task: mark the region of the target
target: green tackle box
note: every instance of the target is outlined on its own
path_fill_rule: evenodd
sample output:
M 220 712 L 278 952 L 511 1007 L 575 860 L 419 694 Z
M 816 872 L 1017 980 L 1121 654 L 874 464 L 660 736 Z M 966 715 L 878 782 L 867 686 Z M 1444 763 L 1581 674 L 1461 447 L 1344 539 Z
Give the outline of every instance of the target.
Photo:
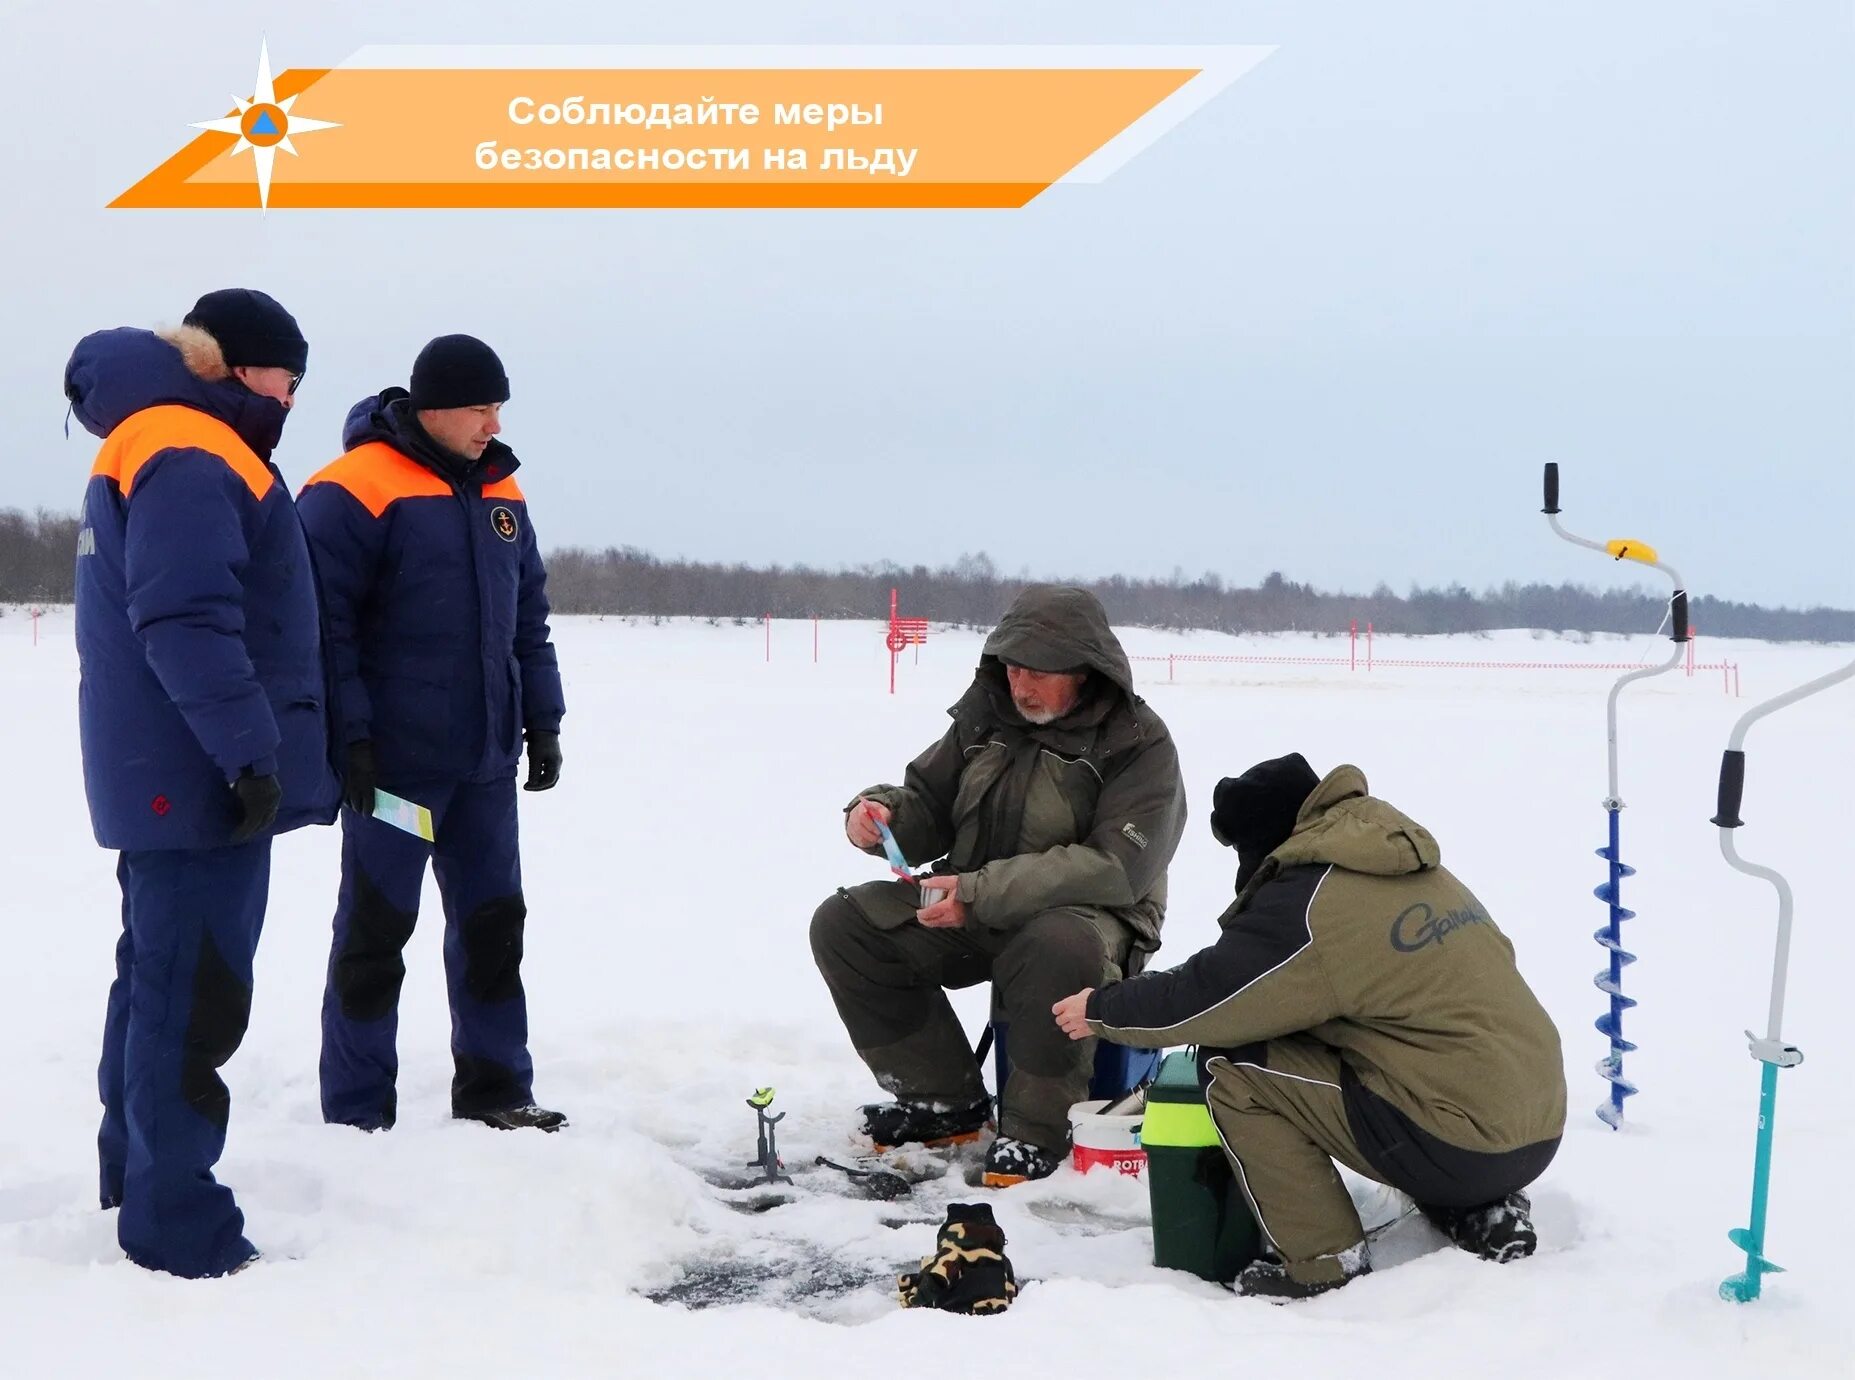
M 1182 1050 L 1167 1054 L 1153 1083 L 1149 1085 L 1140 1139 L 1146 1157 L 1156 1266 L 1186 1270 L 1213 1282 L 1228 1283 L 1263 1250 L 1258 1226 L 1224 1151 L 1198 1080 L 1194 1052 Z

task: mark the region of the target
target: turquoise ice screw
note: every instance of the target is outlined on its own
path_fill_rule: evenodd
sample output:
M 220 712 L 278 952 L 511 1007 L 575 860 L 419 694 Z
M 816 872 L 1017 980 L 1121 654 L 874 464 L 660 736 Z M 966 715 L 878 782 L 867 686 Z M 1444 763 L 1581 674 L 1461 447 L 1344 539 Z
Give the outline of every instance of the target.
M 1745 1268 L 1720 1283 L 1721 1298 L 1738 1303 L 1758 1299 L 1763 1276 L 1783 1271 L 1765 1256 L 1765 1237 L 1779 1070 L 1802 1063 L 1802 1051 L 1784 1041 L 1781 1032 L 1793 915 L 1793 895 L 1787 879 L 1773 869 L 1743 860 L 1736 850 L 1735 830 L 1740 827 L 1745 771 L 1744 741 L 1753 722 L 1855 675 L 1855 661 L 1845 667 L 1797 687 L 1748 711 L 1736 724 L 1723 756 L 1718 789 L 1718 808 L 1712 822 L 1719 827 L 1722 855 L 1733 869 L 1770 882 L 1778 894 L 1778 920 L 1766 1036 L 1761 1038 L 1746 1030 L 1751 1056 L 1762 1064 L 1750 1225 L 1728 1233 L 1732 1244 L 1746 1253 Z

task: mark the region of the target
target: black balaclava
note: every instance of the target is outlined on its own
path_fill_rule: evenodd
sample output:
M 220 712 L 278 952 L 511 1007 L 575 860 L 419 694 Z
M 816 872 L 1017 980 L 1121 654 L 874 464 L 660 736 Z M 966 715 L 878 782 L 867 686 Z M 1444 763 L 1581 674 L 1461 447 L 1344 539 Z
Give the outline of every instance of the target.
M 1239 859 L 1237 886 L 1240 891 L 1268 856 L 1292 835 L 1299 810 L 1321 779 L 1299 753 L 1257 763 L 1239 776 L 1223 778 L 1215 788 L 1211 827 L 1216 840 L 1237 850 Z

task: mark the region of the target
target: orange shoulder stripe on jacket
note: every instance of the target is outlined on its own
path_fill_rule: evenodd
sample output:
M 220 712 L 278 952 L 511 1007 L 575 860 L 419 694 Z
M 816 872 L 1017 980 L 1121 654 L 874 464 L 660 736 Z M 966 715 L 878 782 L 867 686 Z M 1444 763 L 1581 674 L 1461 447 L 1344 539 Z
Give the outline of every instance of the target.
M 346 453 L 312 476 L 304 490 L 319 483 L 332 483 L 344 489 L 367 509 L 371 516 L 379 518 L 394 501 L 414 497 L 448 497 L 454 492 L 445 480 L 383 441 L 365 443 Z
M 149 407 L 129 416 L 109 434 L 99 452 L 91 474 L 113 479 L 127 499 L 141 470 L 155 455 L 169 449 L 197 449 L 217 456 L 245 483 L 256 499 L 263 500 L 274 482 L 272 472 L 231 426 L 193 408 L 176 404 Z
M 512 474 L 484 488 L 482 492 L 484 498 L 494 498 L 525 502 L 525 497 Z

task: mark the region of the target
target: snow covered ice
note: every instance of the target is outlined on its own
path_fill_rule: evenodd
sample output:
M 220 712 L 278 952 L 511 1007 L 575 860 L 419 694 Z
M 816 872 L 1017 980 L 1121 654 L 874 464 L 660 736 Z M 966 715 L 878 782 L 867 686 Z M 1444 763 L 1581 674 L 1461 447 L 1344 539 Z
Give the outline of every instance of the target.
M 1620 1134 L 1600 1124 L 1599 946 L 1606 673 L 1263 667 L 1137 662 L 1140 686 L 1178 738 L 1194 812 L 1173 873 L 1164 965 L 1210 941 L 1235 865 L 1204 824 L 1214 781 L 1259 759 L 1298 749 L 1323 771 L 1344 760 L 1439 838 L 1446 861 L 1489 906 L 1564 1037 L 1572 1108 L 1564 1149 L 1532 1193 L 1542 1246 L 1533 1260 L 1498 1268 L 1446 1249 L 1415 1219 L 1386 1233 L 1373 1275 L 1312 1304 L 1279 1309 L 1151 1265 L 1144 1189 L 1134 1180 L 1071 1174 L 991 1195 L 1025 1291 L 1006 1316 L 986 1322 L 897 1309 L 891 1279 L 928 1252 L 945 1201 L 979 1194 L 954 1175 L 897 1204 L 818 1194 L 762 1214 L 738 1209 L 708 1180 L 750 1174 L 755 1087 L 776 1085 L 787 1166 L 851 1154 L 855 1105 L 880 1096 L 847 1045 L 806 946 L 810 912 L 836 886 L 884 871 L 843 842 L 839 810 L 856 788 L 895 776 L 940 730 L 977 657 L 980 634 L 936 630 L 919 661 L 904 655 L 893 699 L 878 624 L 825 623 L 814 665 L 811 623 L 775 623 L 770 663 L 759 624 L 564 618 L 556 626 L 570 705 L 561 788 L 522 800 L 536 1096 L 573 1118 L 563 1135 L 498 1134 L 449 1119 L 450 1063 L 435 890 L 407 954 L 398 1127 L 381 1136 L 321 1124 L 316 1085 L 318 1013 L 337 876 L 338 832 L 308 829 L 280 841 L 249 1037 L 226 1072 L 234 1114 L 221 1176 L 234 1186 L 265 1263 L 230 1280 L 187 1283 L 128 1265 L 95 1202 L 96 1058 L 120 907 L 111 858 L 91 843 L 79 773 L 70 610 L 30 623 L 11 609 L 0 617 L 0 674 L 13 783 L 0 802 L 7 857 L 6 1115 L 0 1119 L 0 1328 L 6 1376 L 190 1376 L 225 1365 L 255 1376 L 818 1376 L 898 1373 L 899 1358 L 1011 1376 L 1218 1371 L 1553 1377 L 1644 1366 L 1683 1376 L 1847 1376 L 1855 1365 L 1845 1265 L 1855 1221 L 1846 1184 L 1855 1117 L 1845 996 L 1854 955 L 1846 871 L 1853 690 L 1835 691 L 1757 727 L 1750 741 L 1742 852 L 1791 876 L 1798 909 L 1785 1034 L 1808 1058 L 1781 1077 L 1767 1255 L 1786 1267 L 1750 1306 L 1719 1302 L 1715 1286 L 1744 1263 L 1724 1235 L 1747 1216 L 1758 1076 L 1741 1031 L 1764 1024 L 1775 909 L 1770 889 L 1727 870 L 1708 821 L 1726 731 L 1745 706 L 1846 660 L 1848 649 L 1706 641 L 1702 655 L 1741 662 L 1746 700 L 1723 696 L 1718 673 L 1633 685 L 1622 699 L 1623 838 L 1632 910 L 1628 1074 L 1641 1088 Z M 1434 660 L 1617 660 L 1659 654 L 1666 642 L 1602 640 L 1586 647 L 1520 632 L 1421 642 Z M 1121 629 L 1129 652 L 1333 653 L 1343 639 L 1242 638 Z M 757 1303 L 718 1303 L 717 1261 Z M 986 1004 L 977 990 L 955 1002 L 976 1037 Z M 1369 1218 L 1397 1208 L 1361 1185 Z

